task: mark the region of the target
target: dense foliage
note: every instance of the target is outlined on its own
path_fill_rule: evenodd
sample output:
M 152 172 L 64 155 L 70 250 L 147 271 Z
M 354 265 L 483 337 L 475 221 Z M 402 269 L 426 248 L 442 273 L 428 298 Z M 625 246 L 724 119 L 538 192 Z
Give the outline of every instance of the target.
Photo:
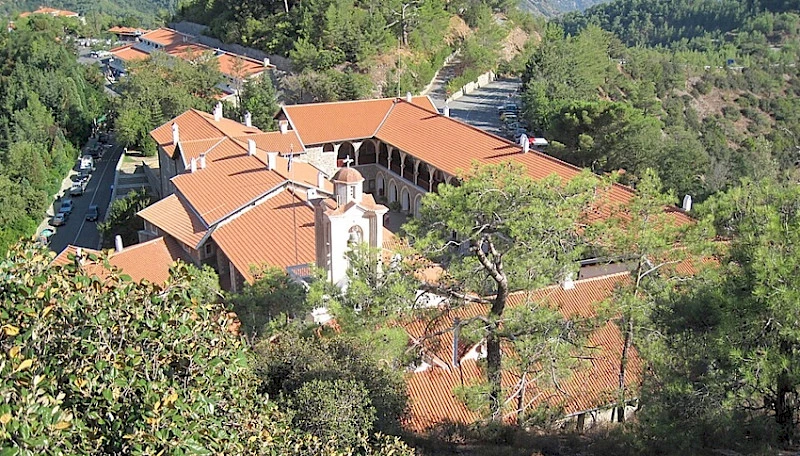
M 410 454 L 409 450 L 395 439 L 384 437 L 349 439 L 347 435 L 324 439 L 294 429 L 291 409 L 286 414 L 272 400 L 278 396 L 265 396 L 260 376 L 280 375 L 258 360 L 236 332 L 237 324 L 225 307 L 208 298 L 219 294 L 199 270 L 183 265 L 176 266 L 166 286 L 135 284 L 113 273 L 102 279 L 85 271 L 78 260 L 63 267 L 50 266 L 51 256 L 39 249 L 19 245 L 0 264 L 0 298 L 4 304 L 0 313 L 0 398 L 0 445 L 11 454 L 29 455 L 38 454 L 255 454 Z M 384 382 L 373 384 L 374 404 L 386 402 L 390 396 Z M 375 379 L 372 368 L 364 363 L 359 375 L 366 380 Z M 396 392 L 402 392 L 402 384 L 393 379 Z M 351 357 L 352 373 L 360 361 Z
M 524 73 L 526 117 L 534 131 L 554 140 L 548 153 L 598 172 L 627 171 L 623 182 L 634 183 L 646 168 L 655 168 L 668 188 L 680 196 L 688 193 L 702 199 L 737 182 L 741 178 L 777 177 L 782 170 L 796 166 L 800 125 L 797 115 L 800 81 L 796 64 L 800 50 L 800 16 L 795 12 L 765 12 L 756 16 L 725 21 L 726 26 L 736 30 L 728 33 L 710 26 L 706 35 L 675 40 L 666 33 L 656 34 L 664 40 L 665 48 L 626 47 L 627 36 L 618 36 L 590 24 L 584 29 L 571 22 L 566 26 L 575 28 L 572 35 L 551 24 L 540 47 L 535 49 Z M 671 2 L 666 20 L 675 25 L 686 11 L 678 6 L 681 2 Z M 632 2 L 616 2 L 606 8 L 634 8 Z M 606 23 L 592 19 L 588 23 L 599 23 L 613 32 L 624 33 Z M 621 20 L 642 12 L 637 9 L 617 18 Z M 737 2 L 710 2 L 719 5 Z
M 223 79 L 215 60 L 210 56 L 199 54 L 190 61 L 174 58 L 162 53 L 156 52 L 152 57 L 142 61 L 128 63 L 127 74 L 120 83 L 119 89 L 123 95 L 117 99 L 115 108 L 117 112 L 116 126 L 119 140 L 131 147 L 141 148 L 146 154 L 155 155 L 156 147 L 149 133 L 154 129 L 191 108 L 209 112 L 216 101 L 215 96 L 220 92 L 216 85 Z
M 58 191 L 62 180 L 77 158 L 79 147 L 90 134 L 94 120 L 105 112 L 106 100 L 102 90 L 102 77 L 96 68 L 83 66 L 78 63 L 66 36 L 67 21 L 42 15 L 20 23 L 13 32 L 0 31 L 0 253 L 22 236 L 31 236 L 42 219 L 53 195 Z
M 111 204 L 110 209 L 103 222 L 97 224 L 97 228 L 103 237 L 103 247 L 112 249 L 115 245 L 115 236 L 122 236 L 123 245 L 131 245 L 139 242 L 138 231 L 143 230 L 144 226 L 143 220 L 136 215 L 140 211 L 150 205 L 151 201 L 151 196 L 144 190 L 130 192 L 124 196 L 115 200 Z
M 301 428 L 327 440 L 339 434 L 340 442 L 357 441 L 375 431 L 394 433 L 399 432 L 401 419 L 406 407 L 406 393 L 402 372 L 378 363 L 372 354 L 373 346 L 362 340 L 344 335 L 321 337 L 317 334 L 302 334 L 297 327 L 290 325 L 276 330 L 271 337 L 265 338 L 256 346 L 257 360 L 257 373 L 262 381 L 262 391 L 295 411 L 293 420 Z M 333 394 L 347 389 L 353 389 L 349 394 Z M 358 404 L 352 401 L 358 397 Z
M 121 22 L 125 25 L 137 27 L 154 27 L 160 25 L 174 13 L 178 4 L 177 0 L 134 0 L 123 2 L 119 2 L 111 0 L 62 0 L 43 2 L 35 0 L 13 0 L 8 2 L 3 2 L 0 6 L 0 13 L 9 14 L 34 11 L 43 5 L 54 8 L 67 10 L 79 13 L 86 18 L 86 24 L 89 30 L 93 30 L 97 33 L 107 29 L 107 27 L 97 27 L 101 24 L 107 25 L 112 21 L 116 25 Z

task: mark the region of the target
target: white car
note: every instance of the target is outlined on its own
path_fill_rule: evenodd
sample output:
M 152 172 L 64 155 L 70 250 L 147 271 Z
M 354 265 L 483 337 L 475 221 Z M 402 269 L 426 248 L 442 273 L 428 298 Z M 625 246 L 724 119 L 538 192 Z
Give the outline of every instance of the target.
M 68 213 L 62 212 L 58 212 L 52 219 L 50 224 L 53 226 L 61 226 L 65 224 L 68 219 Z

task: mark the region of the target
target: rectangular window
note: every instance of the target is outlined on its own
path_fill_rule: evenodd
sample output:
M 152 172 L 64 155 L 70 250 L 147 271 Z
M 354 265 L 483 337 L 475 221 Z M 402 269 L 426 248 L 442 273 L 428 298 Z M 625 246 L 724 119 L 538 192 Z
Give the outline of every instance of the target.
M 213 254 L 213 246 L 210 242 L 205 244 L 205 254 L 207 258 Z

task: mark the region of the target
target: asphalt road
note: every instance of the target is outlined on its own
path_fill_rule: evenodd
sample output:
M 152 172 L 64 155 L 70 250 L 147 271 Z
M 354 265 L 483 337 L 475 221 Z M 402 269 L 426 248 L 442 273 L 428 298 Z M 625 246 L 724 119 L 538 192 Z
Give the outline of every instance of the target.
M 102 159 L 95 160 L 95 170 L 89 180 L 83 196 L 67 197 L 73 200 L 74 209 L 66 224 L 56 228 L 56 232 L 50 239 L 50 249 L 60 253 L 68 244 L 95 249 L 99 246 L 100 238 L 95 222 L 89 222 L 84 219 L 89 205 L 98 205 L 100 213 L 100 219 L 103 219 L 110 200 L 116 165 L 122 153 L 122 147 L 117 145 L 107 150 Z M 63 198 L 56 200 L 54 207 L 57 212 Z M 62 192 L 68 195 L 68 189 Z M 76 164 L 75 170 L 80 166 Z
M 499 79 L 469 94 L 449 103 L 451 117 L 456 118 L 477 127 L 499 135 L 501 123 L 497 110 L 498 106 L 513 102 L 520 104 L 516 92 L 521 82 L 517 79 Z

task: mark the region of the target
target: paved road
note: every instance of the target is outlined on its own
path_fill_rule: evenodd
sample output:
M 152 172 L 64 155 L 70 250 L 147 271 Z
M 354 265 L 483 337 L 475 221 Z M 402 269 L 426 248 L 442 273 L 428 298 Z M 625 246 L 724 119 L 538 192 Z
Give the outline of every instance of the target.
M 89 206 L 95 204 L 99 207 L 101 220 L 106 215 L 105 211 L 109 203 L 111 194 L 111 187 L 114 181 L 115 168 L 123 149 L 115 144 L 115 147 L 105 153 L 102 159 L 95 161 L 95 170 L 88 182 L 85 193 L 81 196 L 71 198 L 74 203 L 73 212 L 66 224 L 56 229 L 56 233 L 51 237 L 50 246 L 51 250 L 59 252 L 69 244 L 95 249 L 98 247 L 100 238 L 95 223 L 85 221 L 85 215 Z M 55 212 L 60 206 L 60 199 L 54 204 Z
M 520 84 L 518 79 L 499 79 L 483 87 L 450 103 L 450 116 L 466 122 L 474 126 L 499 135 L 501 123 L 498 116 L 497 107 L 510 102 L 520 102 L 516 96 L 516 91 Z

